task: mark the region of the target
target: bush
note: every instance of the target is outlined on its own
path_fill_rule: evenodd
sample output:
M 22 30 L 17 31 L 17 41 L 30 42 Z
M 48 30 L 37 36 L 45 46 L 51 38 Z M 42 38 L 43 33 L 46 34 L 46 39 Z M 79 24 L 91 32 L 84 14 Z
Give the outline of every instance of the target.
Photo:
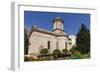
M 70 49 L 71 54 L 72 52 L 71 59 L 85 59 L 90 58 L 90 52 L 86 53 L 88 54 L 82 54 L 79 50 L 78 52 L 77 47 L 73 47 L 75 48 Z
M 78 52 L 77 47 L 72 47 L 70 50 L 70 51 L 73 55 L 77 50 Z
M 48 54 L 48 49 L 45 48 L 45 49 L 40 50 L 40 54 L 44 55 Z
M 53 52 L 53 56 L 55 60 L 56 59 L 61 55 L 61 51 L 59 49 L 55 49 Z
M 67 55 L 68 51 L 67 49 L 63 49 L 62 52 L 62 54 Z
M 90 52 L 89 52 L 86 54 L 82 55 L 82 59 L 86 59 L 90 58 Z
M 74 59 L 81 59 L 81 56 L 77 55 L 72 55 L 71 58 Z
M 29 59 L 26 55 L 24 58 L 24 61 L 29 61 Z
M 53 55 L 57 55 L 61 54 L 61 51 L 58 49 L 56 49 L 53 51 Z
M 72 49 L 71 51 L 72 53 L 71 58 L 74 59 L 80 59 L 82 55 L 83 54 L 79 53 L 81 52 L 75 49 Z
M 32 57 L 29 57 L 25 56 L 24 59 L 24 61 L 34 61 L 36 60 Z

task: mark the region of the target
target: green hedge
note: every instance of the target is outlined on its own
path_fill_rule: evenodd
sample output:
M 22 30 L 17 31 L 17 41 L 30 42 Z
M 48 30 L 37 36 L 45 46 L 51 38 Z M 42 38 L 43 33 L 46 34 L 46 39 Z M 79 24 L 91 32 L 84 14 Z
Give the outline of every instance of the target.
M 67 49 L 63 49 L 62 51 L 62 55 L 63 54 L 67 55 L 68 54 L 68 50 Z
M 36 60 L 32 57 L 29 57 L 25 56 L 24 59 L 24 61 L 34 61 Z
M 44 48 L 46 49 L 41 49 L 40 52 L 40 54 L 44 55 L 48 54 L 49 50 L 48 52 L 48 49 Z
M 52 54 L 53 54 L 53 58 L 56 59 L 61 55 L 61 51 L 59 49 L 55 49 Z

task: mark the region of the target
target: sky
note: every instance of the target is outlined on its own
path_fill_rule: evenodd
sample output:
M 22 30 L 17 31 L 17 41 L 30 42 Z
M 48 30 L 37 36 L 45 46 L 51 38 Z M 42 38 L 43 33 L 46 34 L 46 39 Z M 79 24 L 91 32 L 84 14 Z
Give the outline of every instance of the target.
M 55 12 L 44 12 L 30 11 L 24 11 L 24 25 L 31 28 L 31 27 L 35 25 L 40 28 L 46 29 L 52 31 L 53 29 L 53 19 L 57 17 L 61 17 L 64 21 L 64 25 L 62 26 L 64 26 L 64 30 L 67 34 L 72 35 L 76 35 L 80 28 L 82 23 L 85 24 L 88 29 L 90 29 L 90 14 L 88 14 L 80 13 L 82 14 L 78 13 L 63 13 L 59 12 L 61 13 Z

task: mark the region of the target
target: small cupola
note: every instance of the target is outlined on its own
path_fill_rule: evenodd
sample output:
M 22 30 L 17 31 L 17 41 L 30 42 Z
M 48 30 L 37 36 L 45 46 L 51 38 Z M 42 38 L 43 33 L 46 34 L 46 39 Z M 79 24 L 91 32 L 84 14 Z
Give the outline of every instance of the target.
M 62 18 L 60 17 L 55 17 L 57 18 L 53 19 L 53 30 L 56 31 L 57 30 L 58 32 L 58 30 L 62 31 L 63 30 L 63 26 L 64 22 Z

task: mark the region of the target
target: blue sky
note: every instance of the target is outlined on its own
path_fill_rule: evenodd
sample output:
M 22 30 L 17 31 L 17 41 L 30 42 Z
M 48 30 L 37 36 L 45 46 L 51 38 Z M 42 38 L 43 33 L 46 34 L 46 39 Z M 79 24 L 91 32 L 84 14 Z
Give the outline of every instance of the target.
M 53 29 L 53 22 L 52 22 L 55 17 L 61 17 L 64 21 L 64 31 L 71 35 L 76 35 L 79 30 L 80 27 L 83 22 L 89 30 L 90 28 L 90 14 L 87 14 L 81 13 L 82 14 L 78 13 L 65 13 L 51 12 L 43 12 L 29 11 L 24 11 L 24 22 L 25 26 L 30 27 L 34 26 L 32 25 L 38 25 L 36 26 L 42 28 L 52 31 Z

